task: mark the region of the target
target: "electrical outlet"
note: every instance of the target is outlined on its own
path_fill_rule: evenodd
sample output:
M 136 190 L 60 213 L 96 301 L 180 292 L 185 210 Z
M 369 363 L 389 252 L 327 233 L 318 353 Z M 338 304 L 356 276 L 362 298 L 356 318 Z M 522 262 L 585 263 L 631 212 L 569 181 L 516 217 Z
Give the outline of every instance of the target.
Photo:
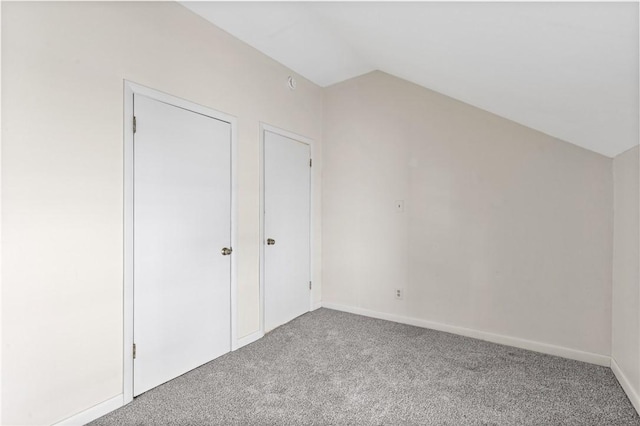
M 403 290 L 401 289 L 396 289 L 395 292 L 395 298 L 398 300 L 402 300 L 403 298 Z

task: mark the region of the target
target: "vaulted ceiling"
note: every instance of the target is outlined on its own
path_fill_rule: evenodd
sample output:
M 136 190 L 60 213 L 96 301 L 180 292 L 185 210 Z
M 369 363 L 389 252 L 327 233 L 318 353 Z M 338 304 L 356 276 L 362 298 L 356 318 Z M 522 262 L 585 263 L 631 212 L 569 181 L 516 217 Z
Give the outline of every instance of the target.
M 380 70 L 436 91 L 590 150 L 612 157 L 638 144 L 639 87 L 638 78 L 638 3 L 564 3 L 361 2 L 183 2 L 189 9 L 320 86 L 328 86 L 373 70 Z

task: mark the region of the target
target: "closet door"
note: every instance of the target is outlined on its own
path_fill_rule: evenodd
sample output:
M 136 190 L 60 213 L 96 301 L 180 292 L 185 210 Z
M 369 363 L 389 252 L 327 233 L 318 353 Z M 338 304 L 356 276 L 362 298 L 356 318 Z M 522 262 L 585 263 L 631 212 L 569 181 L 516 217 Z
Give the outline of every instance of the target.
M 136 121 L 134 140 L 134 336 L 135 349 L 134 370 L 134 395 L 138 395 L 230 351 L 231 343 L 230 285 L 231 281 L 231 124 L 137 94 L 134 98 L 134 113 Z
M 309 311 L 310 305 L 310 203 L 310 145 L 270 131 L 264 131 L 264 227 L 265 231 L 264 268 L 265 332 L 273 329 Z

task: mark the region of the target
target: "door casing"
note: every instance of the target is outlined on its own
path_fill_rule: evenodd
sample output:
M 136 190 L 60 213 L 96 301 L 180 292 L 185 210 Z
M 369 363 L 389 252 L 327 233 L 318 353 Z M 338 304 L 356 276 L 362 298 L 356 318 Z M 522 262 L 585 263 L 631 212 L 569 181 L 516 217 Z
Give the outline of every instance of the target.
M 311 161 L 313 161 L 315 152 L 314 140 L 283 129 L 261 122 L 260 125 L 260 256 L 260 265 L 259 269 L 260 279 L 259 287 L 260 295 L 260 333 L 264 335 L 265 329 L 265 246 L 266 242 L 265 225 L 265 130 L 291 139 L 309 145 Z M 310 229 L 310 257 L 309 261 L 310 273 L 310 279 L 313 285 L 315 284 L 314 275 L 314 265 L 313 261 L 315 252 L 314 235 L 314 170 L 312 165 L 310 173 L 310 219 L 309 223 Z M 313 291 L 309 291 L 309 311 L 314 310 L 313 295 Z
M 139 94 L 172 105 L 230 123 L 231 127 L 231 245 L 234 249 L 237 245 L 237 120 L 234 116 L 129 81 L 124 80 L 124 107 L 123 128 L 124 150 L 123 158 L 124 164 L 123 176 L 124 188 L 124 210 L 123 214 L 124 222 L 123 251 L 124 255 L 123 322 L 123 403 L 127 404 L 133 400 L 133 387 L 134 383 L 133 370 L 134 293 L 133 266 L 133 229 L 134 217 L 133 212 L 134 200 L 133 113 L 134 115 L 133 94 Z M 232 254 L 231 259 L 231 303 L 231 351 L 238 349 L 236 327 L 237 313 L 237 256 Z

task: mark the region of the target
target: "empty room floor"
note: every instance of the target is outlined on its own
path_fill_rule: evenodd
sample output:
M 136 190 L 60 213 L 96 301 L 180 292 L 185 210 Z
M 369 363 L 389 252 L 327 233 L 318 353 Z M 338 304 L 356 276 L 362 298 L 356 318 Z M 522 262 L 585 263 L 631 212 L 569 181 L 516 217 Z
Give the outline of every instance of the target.
M 323 308 L 300 317 L 268 334 L 259 341 L 217 359 L 139 396 L 130 404 L 95 421 L 91 425 L 154 424 L 240 424 L 244 425 L 355 424 L 548 425 L 640 425 L 640 419 L 609 368 L 598 366 L 432 330 L 330 310 Z

